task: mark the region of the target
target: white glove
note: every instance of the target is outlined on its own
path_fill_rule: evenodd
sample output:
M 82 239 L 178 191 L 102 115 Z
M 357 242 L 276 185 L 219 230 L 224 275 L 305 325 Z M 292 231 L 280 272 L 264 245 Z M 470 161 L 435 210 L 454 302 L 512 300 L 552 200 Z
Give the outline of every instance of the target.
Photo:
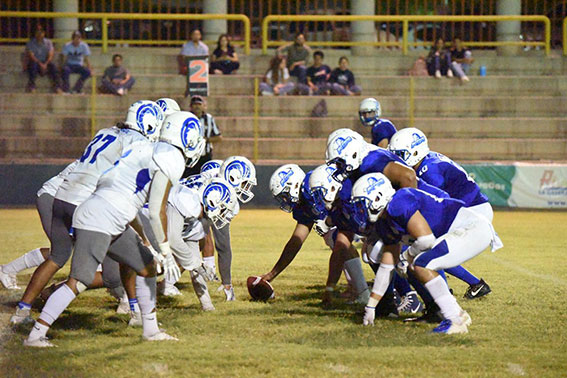
M 149 250 L 152 254 L 156 263 L 156 269 L 158 274 L 161 274 L 163 270 L 162 268 L 163 260 L 164 260 L 163 256 L 159 253 L 150 245 L 148 246 L 147 246 Z
M 314 224 L 314 229 L 320 236 L 324 236 L 330 229 L 326 222 L 326 217 L 325 219 L 321 219 L 317 220 Z
M 408 252 L 407 250 L 401 254 L 400 257 L 399 261 L 396 265 L 396 272 L 403 278 L 407 279 L 407 270 L 409 266 L 408 257 Z
M 365 306 L 365 313 L 363 319 L 363 325 L 366 326 L 372 326 L 374 325 L 375 315 L 375 307 L 367 306 Z
M 168 281 L 176 282 L 180 279 L 181 275 L 181 272 L 171 252 L 164 258 L 163 264 L 162 262 L 165 276 Z
M 198 275 L 202 276 L 205 280 L 206 281 L 210 281 L 208 282 L 215 280 L 216 276 L 215 271 L 212 267 L 207 266 L 206 264 L 202 263 L 200 266 L 192 270 L 192 274 L 194 275 Z

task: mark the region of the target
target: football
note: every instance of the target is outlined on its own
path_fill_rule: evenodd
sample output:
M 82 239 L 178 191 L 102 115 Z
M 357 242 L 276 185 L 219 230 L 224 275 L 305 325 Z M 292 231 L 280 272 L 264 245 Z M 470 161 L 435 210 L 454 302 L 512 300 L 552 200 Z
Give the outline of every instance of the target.
M 272 285 L 268 281 L 264 280 L 259 276 L 250 276 L 247 280 L 247 285 L 249 293 L 253 300 L 266 301 L 270 299 L 274 298 L 274 291 Z

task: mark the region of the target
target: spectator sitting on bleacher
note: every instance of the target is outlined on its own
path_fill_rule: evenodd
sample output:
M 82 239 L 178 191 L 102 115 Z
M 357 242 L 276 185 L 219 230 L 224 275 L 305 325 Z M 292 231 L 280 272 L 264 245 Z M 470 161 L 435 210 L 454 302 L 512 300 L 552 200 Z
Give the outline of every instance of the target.
M 453 77 L 453 73 L 450 68 L 451 62 L 451 53 L 445 49 L 444 43 L 443 39 L 439 38 L 432 47 L 426 59 L 427 67 L 429 75 L 437 78 L 441 78 L 442 76 Z
M 360 95 L 362 90 L 361 87 L 355 84 L 355 78 L 353 73 L 349 69 L 349 61 L 347 57 L 343 56 L 339 58 L 339 67 L 332 71 L 329 79 L 330 85 L 331 93 L 335 95 Z
M 455 38 L 453 42 L 453 46 L 451 50 L 452 68 L 455 74 L 464 82 L 469 81 L 468 75 L 470 70 L 471 65 L 474 61 L 471 51 L 464 46 L 462 40 L 459 38 Z
M 211 56 L 210 73 L 215 74 L 231 74 L 239 68 L 239 63 L 238 56 L 233 47 L 230 43 L 229 38 L 227 34 L 222 34 L 219 38 L 217 44 L 217 48 L 213 52 Z
M 307 84 L 306 79 L 307 68 L 306 67 L 311 52 L 311 48 L 305 44 L 305 38 L 302 33 L 298 33 L 295 37 L 294 42 L 280 47 L 277 50 L 277 55 L 280 56 L 287 52 L 287 65 L 290 75 L 296 77 L 299 84 Z
M 309 92 L 314 95 L 329 95 L 330 87 L 328 81 L 330 77 L 331 70 L 329 66 L 323 63 L 324 53 L 318 50 L 313 53 L 313 58 L 314 62 L 312 66 L 307 69 L 307 92 L 300 87 L 300 92 L 303 94 L 309 94 Z
M 135 81 L 126 68 L 122 66 L 123 59 L 120 54 L 114 54 L 112 58 L 113 65 L 106 68 L 103 75 L 102 82 L 101 92 L 113 94 L 121 96 L 127 94 L 128 90 L 130 90 Z
M 61 92 L 59 85 L 59 80 L 56 66 L 53 62 L 54 52 L 54 48 L 52 43 L 49 39 L 45 38 L 45 31 L 40 26 L 36 30 L 34 38 L 30 39 L 26 46 L 26 58 L 27 62 L 26 67 L 29 79 L 26 89 L 27 92 L 35 92 L 36 89 L 35 80 L 38 74 L 42 76 L 48 73 L 53 85 L 53 91 L 57 93 Z
M 289 81 L 290 77 L 285 58 L 276 56 L 271 60 L 269 68 L 265 75 L 262 83 L 260 83 L 259 88 L 261 94 L 265 96 L 270 95 L 286 95 L 295 88 L 295 84 Z
M 187 74 L 187 57 L 196 56 L 209 56 L 209 49 L 207 45 L 201 41 L 201 34 L 200 30 L 196 29 L 191 32 L 191 41 L 186 42 L 182 47 L 180 54 L 178 57 L 179 69 L 179 73 L 185 75 Z
M 87 43 L 86 43 L 81 40 L 82 36 L 80 31 L 74 31 L 72 34 L 72 41 L 65 44 L 62 50 L 62 53 L 64 60 L 62 71 L 63 92 L 69 92 L 70 87 L 69 78 L 71 73 L 76 73 L 81 75 L 76 82 L 72 92 L 81 93 L 85 81 L 91 76 L 92 70 L 88 57 L 90 54 L 90 49 Z

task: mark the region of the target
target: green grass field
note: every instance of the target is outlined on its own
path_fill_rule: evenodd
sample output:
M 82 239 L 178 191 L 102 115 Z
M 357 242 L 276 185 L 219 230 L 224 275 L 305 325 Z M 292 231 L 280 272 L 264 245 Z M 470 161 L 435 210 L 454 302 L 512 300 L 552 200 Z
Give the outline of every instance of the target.
M 217 284 L 210 288 L 217 311 L 202 314 L 187 276 L 183 277 L 180 287 L 185 294 L 179 299 L 159 298 L 159 319 L 168 332 L 180 338 L 179 342 L 146 343 L 141 340 L 141 329 L 127 329 L 127 316 L 114 314 L 116 302 L 103 290 L 85 293 L 78 298 L 54 325 L 49 335 L 58 347 L 47 350 L 26 349 L 21 344 L 30 326 L 13 329 L 8 326 L 8 319 L 22 291 L 0 290 L 0 317 L 3 334 L 0 347 L 0 376 L 296 376 L 435 376 L 494 377 L 521 376 L 544 377 L 567 376 L 567 262 L 567 212 L 497 212 L 494 224 L 506 246 L 495 254 L 487 251 L 464 265 L 491 284 L 493 293 L 484 299 L 470 302 L 461 298 L 467 286 L 453 278 L 449 282 L 461 304 L 474 319 L 468 335 L 442 336 L 430 334 L 431 325 L 407 325 L 398 320 L 379 320 L 373 328 L 361 327 L 361 315 L 338 298 L 330 309 L 320 306 L 320 298 L 326 279 L 329 253 L 321 238 L 313 234 L 291 266 L 273 282 L 277 298 L 268 304 L 249 301 L 245 285 L 246 276 L 264 273 L 271 268 L 293 228 L 293 221 L 289 215 L 277 210 L 243 210 L 233 223 L 232 236 L 234 249 L 233 272 L 237 302 L 223 303 L 224 295 L 215 291 Z M 6 262 L 29 250 L 47 244 L 34 209 L 0 211 L 0 263 Z M 24 286 L 32 273 L 28 271 L 18 277 L 20 286 Z M 371 270 L 365 266 L 368 281 L 372 278 Z M 56 278 L 64 279 L 66 270 Z M 37 312 L 43 304 L 37 303 Z

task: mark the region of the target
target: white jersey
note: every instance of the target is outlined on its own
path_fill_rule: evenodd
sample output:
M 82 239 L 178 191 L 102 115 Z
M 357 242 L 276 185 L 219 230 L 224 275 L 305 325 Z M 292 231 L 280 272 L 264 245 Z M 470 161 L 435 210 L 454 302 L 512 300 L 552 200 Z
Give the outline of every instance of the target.
M 200 200 L 200 195 L 197 190 L 188 188 L 186 186 L 178 184 L 171 188 L 168 200 L 168 205 L 173 207 L 184 217 L 184 224 L 182 236 L 183 240 L 188 241 L 198 241 L 204 238 L 206 234 L 204 230 L 208 230 L 210 225 L 208 220 L 201 216 L 202 212 L 202 206 Z
M 78 160 L 76 160 L 71 163 L 63 170 L 57 175 L 53 177 L 44 183 L 37 193 L 38 198 L 39 197 L 44 194 L 48 194 L 55 197 L 57 191 L 64 180 L 68 175 L 75 167 L 78 163 Z
M 78 206 L 88 198 L 95 190 L 99 179 L 103 173 L 111 168 L 119 159 L 124 149 L 133 143 L 147 138 L 137 131 L 129 129 L 121 129 L 117 127 L 111 127 L 99 131 L 86 148 L 73 171 L 64 180 L 56 194 L 55 198 L 72 204 Z
M 77 208 L 73 221 L 74 228 L 96 231 L 112 235 L 120 235 L 148 200 L 149 185 L 157 171 L 162 171 L 174 185 L 179 181 L 185 168 L 185 160 L 181 151 L 177 148 L 164 142 L 152 143 L 146 139 L 132 144 L 125 150 L 116 165 L 101 176 L 96 190 L 90 198 Z

